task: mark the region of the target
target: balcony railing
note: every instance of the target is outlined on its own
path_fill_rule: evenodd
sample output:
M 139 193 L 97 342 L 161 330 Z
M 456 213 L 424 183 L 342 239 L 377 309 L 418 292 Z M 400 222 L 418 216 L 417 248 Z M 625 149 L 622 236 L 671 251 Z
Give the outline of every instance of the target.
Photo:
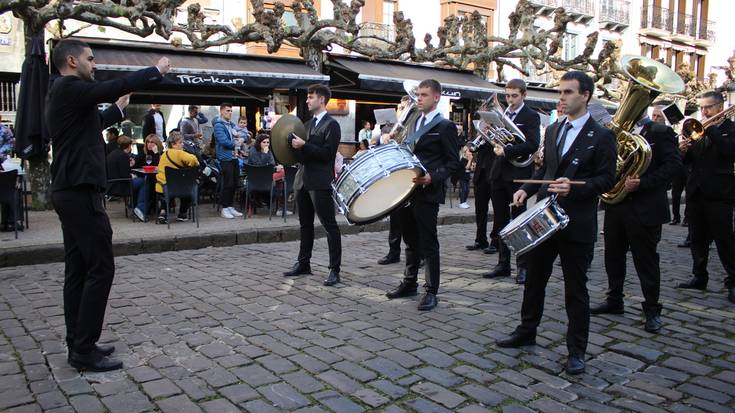
M 604 25 L 625 27 L 629 26 L 630 22 L 629 10 L 630 2 L 618 0 L 619 1 L 605 1 L 600 4 L 600 8 L 599 21 Z
M 562 0 L 561 5 L 568 13 L 591 17 L 595 16 L 595 4 L 594 0 Z
M 370 22 L 365 22 L 360 24 L 359 36 L 373 36 L 382 39 L 390 41 L 395 41 L 395 26 L 390 24 L 386 24 Z M 378 40 L 374 40 L 375 42 L 379 42 Z
M 672 13 L 668 9 L 656 7 L 650 7 L 644 4 L 642 12 L 641 29 L 657 29 L 678 37 L 709 41 L 714 41 L 715 35 L 715 22 L 707 20 L 695 20 L 693 16 L 685 13 Z

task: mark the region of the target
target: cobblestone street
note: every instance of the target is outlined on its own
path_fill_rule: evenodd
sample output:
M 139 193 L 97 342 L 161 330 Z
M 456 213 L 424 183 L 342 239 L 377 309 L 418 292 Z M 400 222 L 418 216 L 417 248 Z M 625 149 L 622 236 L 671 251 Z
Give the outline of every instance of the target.
M 673 285 L 690 277 L 690 251 L 675 247 L 686 235 L 685 227 L 665 225 L 661 244 L 663 320 L 666 326 L 657 336 L 642 329 L 641 292 L 629 258 L 625 316 L 592 316 L 586 374 L 572 377 L 560 372 L 566 358 L 563 289 L 558 266 L 548 288 L 546 308 L 535 346 L 520 350 L 496 348 L 494 340 L 511 332 L 518 322 L 523 289 L 509 278 L 488 280 L 479 276 L 494 265 L 498 257 L 464 250 L 473 240 L 473 223 L 439 227 L 442 256 L 442 283 L 437 310 L 425 313 L 416 310 L 418 298 L 388 301 L 383 293 L 401 279 L 403 263 L 384 266 L 375 263 L 387 250 L 387 232 L 345 235 L 341 285 L 325 288 L 321 282 L 328 272 L 326 239 L 316 240 L 312 275 L 286 279 L 280 274 L 291 266 L 297 254 L 298 242 L 259 244 L 121 257 L 116 259 L 117 272 L 109 303 L 102 342 L 114 344 L 126 368 L 118 372 L 81 374 L 67 365 L 62 304 L 63 263 L 0 269 L 0 411 L 108 412 L 262 412 L 281 411 L 318 412 L 402 411 L 479 413 L 487 411 L 606 412 L 732 412 L 735 408 L 735 306 L 728 301 L 722 283 L 725 272 L 712 249 L 708 292 L 676 290 Z M 593 305 L 602 301 L 607 283 L 602 262 L 602 242 L 598 242 L 588 284 Z

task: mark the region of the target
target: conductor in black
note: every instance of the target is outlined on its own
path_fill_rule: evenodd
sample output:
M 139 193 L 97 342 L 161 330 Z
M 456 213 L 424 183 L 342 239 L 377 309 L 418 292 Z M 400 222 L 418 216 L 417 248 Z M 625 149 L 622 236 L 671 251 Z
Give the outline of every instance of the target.
M 158 81 L 170 70 L 168 58 L 161 58 L 156 66 L 145 68 L 120 78 L 103 82 L 94 82 L 95 66 L 94 56 L 89 45 L 78 40 L 62 40 L 54 47 L 52 59 L 61 76 L 55 79 L 49 90 L 45 115 L 53 146 L 53 161 L 51 166 L 52 188 L 51 201 L 61 222 L 65 254 L 64 309 L 66 328 L 66 339 L 69 350 L 68 362 L 79 370 L 106 371 L 122 368 L 122 362 L 107 357 L 114 351 L 114 347 L 96 344 L 100 337 L 108 298 L 115 272 L 112 245 L 112 229 L 103 205 L 103 192 L 106 186 L 105 145 L 101 137 L 102 130 L 123 119 L 122 110 L 128 105 L 130 92 Z M 116 102 L 103 112 L 99 111 L 97 105 L 105 102 Z
M 335 218 L 335 207 L 332 195 L 332 183 L 334 179 L 334 166 L 336 154 L 341 137 L 340 125 L 326 112 L 326 106 L 331 96 L 329 87 L 319 84 L 308 87 L 307 106 L 312 118 L 305 124 L 307 136 L 303 138 L 298 136 L 293 136 L 292 147 L 298 151 L 301 159 L 301 166 L 296 176 L 294 187 L 299 214 L 300 228 L 300 248 L 297 262 L 290 271 L 284 273 L 285 277 L 311 273 L 310 263 L 314 240 L 314 218 L 315 212 L 326 232 L 329 252 L 329 275 L 324 281 L 324 285 L 331 286 L 340 282 L 340 270 L 342 249 L 340 231 Z
M 389 299 L 417 295 L 417 277 L 421 255 L 425 260 L 425 292 L 418 305 L 418 310 L 430 310 L 437 306 L 437 295 L 440 279 L 440 266 L 439 243 L 437 233 L 437 221 L 439 205 L 445 201 L 445 182 L 460 165 L 456 147 L 457 137 L 457 129 L 453 122 L 443 117 L 437 109 L 437 105 L 441 96 L 441 85 L 435 80 L 430 79 L 420 82 L 417 92 L 417 109 L 422 113 L 414 124 L 409 124 L 406 138 L 402 144 L 416 155 L 426 170 L 426 174 L 413 180 L 418 186 L 405 207 L 400 210 L 401 231 L 407 245 L 404 278 L 397 289 L 386 293 Z
M 513 201 L 518 207 L 531 195 L 536 194 L 539 200 L 555 193 L 558 197 L 557 201 L 569 217 L 569 224 L 527 253 L 528 272 L 524 290 L 521 312 L 521 324 L 509 337 L 496 343 L 501 347 L 518 347 L 535 343 L 536 330 L 542 318 L 545 296 L 545 289 L 553 269 L 555 258 L 560 257 L 564 283 L 565 306 L 568 318 L 567 341 L 568 357 L 565 369 L 568 374 L 579 374 L 585 371 L 584 357 L 588 341 L 590 316 L 586 273 L 593 256 L 594 246 L 597 235 L 597 216 L 598 196 L 612 188 L 615 182 L 616 158 L 616 142 L 612 131 L 599 125 L 589 114 L 587 105 L 594 91 L 594 84 L 591 78 L 582 72 L 572 71 L 563 75 L 560 81 L 560 99 L 562 108 L 567 115 L 566 121 L 547 126 L 545 135 L 544 164 L 534 175 L 535 179 L 554 180 L 550 185 L 525 184 L 514 194 Z M 584 185 L 571 186 L 570 180 L 584 180 Z

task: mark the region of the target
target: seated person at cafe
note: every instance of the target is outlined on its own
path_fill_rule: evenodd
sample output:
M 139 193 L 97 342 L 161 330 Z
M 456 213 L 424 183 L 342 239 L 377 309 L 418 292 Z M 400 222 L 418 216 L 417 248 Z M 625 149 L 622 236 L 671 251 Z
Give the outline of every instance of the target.
M 167 142 L 168 149 L 161 156 L 156 177 L 156 193 L 163 195 L 166 182 L 165 170 L 168 168 L 176 169 L 190 167 L 197 167 L 199 163 L 195 155 L 189 154 L 183 150 L 184 141 L 180 132 L 170 132 Z M 179 213 L 176 220 L 180 222 L 188 220 L 188 209 L 191 203 L 191 199 L 181 199 Z M 165 198 L 161 195 L 161 203 L 159 216 L 157 221 L 160 225 L 168 223 L 168 207 L 165 202 Z
M 355 155 L 355 157 L 356 157 L 368 151 L 369 147 L 369 141 L 366 139 L 364 139 L 359 142 L 358 146 L 358 150 Z
M 105 154 L 108 155 L 113 151 L 119 147 L 117 141 L 119 137 L 119 133 L 118 129 L 114 127 L 109 127 L 105 132 L 107 142 L 105 146 Z
M 117 138 L 117 142 L 118 148 L 110 152 L 107 156 L 107 181 L 121 179 L 131 179 L 131 170 L 135 162 L 131 154 L 132 148 L 132 139 L 124 135 Z M 128 197 L 132 195 L 130 189 L 130 182 L 126 181 L 109 183 L 106 193 L 111 196 Z
M 139 220 L 144 221 L 151 205 L 147 200 L 154 200 L 154 187 L 152 184 L 146 185 L 146 180 L 151 178 L 151 183 L 153 178 L 146 175 L 141 175 L 133 179 L 132 183 L 135 202 L 133 211 L 135 215 Z M 163 146 L 158 136 L 154 134 L 149 134 L 144 141 L 143 151 L 136 156 L 134 168 L 141 169 L 147 166 L 152 166 L 157 167 L 163 150 Z
M 250 147 L 247 164 L 255 167 L 264 166 L 272 166 L 276 169 L 273 174 L 273 179 L 275 183 L 283 179 L 284 175 L 284 171 L 282 165 L 276 165 L 275 159 L 270 149 L 270 136 L 265 133 L 261 133 L 256 138 L 254 144 Z M 277 189 L 274 186 L 274 191 Z
M 135 168 L 141 168 L 147 165 L 157 166 L 160 160 L 161 155 L 163 152 L 163 145 L 159 137 L 154 134 L 150 134 L 144 139 L 143 152 L 138 154 L 135 161 Z

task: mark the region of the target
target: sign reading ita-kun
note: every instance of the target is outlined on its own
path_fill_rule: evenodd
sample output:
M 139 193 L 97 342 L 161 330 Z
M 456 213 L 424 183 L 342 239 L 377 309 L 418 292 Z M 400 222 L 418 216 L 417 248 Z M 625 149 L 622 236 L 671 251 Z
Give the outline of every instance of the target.
M 241 86 L 246 84 L 246 80 L 242 78 L 226 77 L 221 77 L 212 75 L 206 76 L 182 74 L 177 74 L 176 77 L 179 83 L 186 84 L 204 84 L 237 86 Z

